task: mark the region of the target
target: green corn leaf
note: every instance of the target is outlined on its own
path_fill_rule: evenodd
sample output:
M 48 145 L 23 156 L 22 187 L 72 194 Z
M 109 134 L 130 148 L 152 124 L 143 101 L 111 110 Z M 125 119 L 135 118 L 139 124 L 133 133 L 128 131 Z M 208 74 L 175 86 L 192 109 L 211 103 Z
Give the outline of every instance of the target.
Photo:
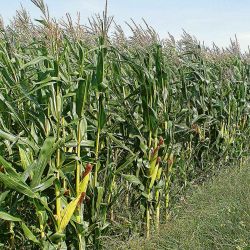
M 101 204 L 103 197 L 104 192 L 104 188 L 99 186 L 98 188 L 97 186 L 97 197 L 95 205 L 96 206 L 96 210 L 99 211 L 101 206 Z
M 65 238 L 65 234 L 61 233 L 56 233 L 51 236 L 50 237 L 51 242 L 55 243 L 56 244 L 60 243 L 60 249 L 65 250 L 67 249 L 65 248 L 63 248 L 62 244 L 63 242 L 61 241 Z M 48 247 L 49 250 L 52 249 L 50 250 L 54 249 L 53 250 L 55 249 L 54 245 L 53 248 L 50 244 Z
M 41 89 L 42 89 L 47 86 L 52 86 L 55 82 L 59 80 L 57 77 L 48 77 L 48 78 L 43 80 L 40 82 L 35 82 L 34 84 L 34 88 L 33 88 L 27 93 L 25 93 L 25 96 L 29 96 Z M 23 96 L 22 98 L 24 98 Z M 20 102 L 20 99 L 19 100 Z
M 11 103 L 1 94 L 1 91 L 0 94 L 0 100 L 5 104 L 8 111 L 11 115 L 15 121 L 17 121 L 28 134 L 30 134 L 30 131 L 28 129 L 26 124 L 24 123 L 25 119 L 23 118 L 23 114 L 19 112 L 19 110 Z
M 80 140 L 82 143 L 82 141 L 86 135 L 87 129 L 87 122 L 84 116 L 83 116 L 80 121 L 78 127 L 79 132 L 80 130 Z
M 35 65 L 41 62 L 49 59 L 49 58 L 44 56 L 40 56 L 36 58 L 35 58 L 22 66 L 21 69 L 21 70 L 27 68 L 27 67 Z
M 0 138 L 8 140 L 12 142 L 17 141 L 17 137 L 0 129 Z
M 33 163 L 29 165 L 25 171 L 21 174 L 21 178 L 24 183 L 28 178 L 28 177 L 33 178 L 33 172 L 32 172 L 34 168 L 36 165 L 36 161 L 33 161 Z
M 21 222 L 21 226 L 26 237 L 31 241 L 38 244 L 40 243 L 32 232 L 26 225 L 24 222 Z
M 102 91 L 101 84 L 103 82 L 104 76 L 104 51 L 103 49 L 105 48 L 100 48 L 97 59 L 96 73 L 95 78 L 95 84 L 96 84 L 99 91 Z
M 21 160 L 22 167 L 25 171 L 27 169 L 29 165 L 31 165 L 30 157 L 29 156 L 25 149 L 21 145 L 18 147 L 19 151 L 19 155 Z
M 31 198 L 38 198 L 38 195 L 32 191 L 32 190 L 26 183 L 22 182 L 23 181 L 19 178 L 9 176 L 11 175 L 4 174 L 0 172 L 0 181 L 9 188 L 13 189 Z
M 18 177 L 19 179 L 19 176 L 15 169 L 14 169 L 10 163 L 5 160 L 1 155 L 0 158 L 0 164 L 3 166 L 7 173 L 14 177 Z
M 84 113 L 84 108 L 87 100 L 87 96 L 89 92 L 90 81 L 81 79 L 83 80 L 79 80 L 78 84 L 78 88 L 76 94 L 76 112 L 79 118 L 83 117 Z
M 38 151 L 39 149 L 39 148 L 35 143 L 31 142 L 28 138 L 20 137 L 14 135 L 10 133 L 8 133 L 0 129 L 0 138 L 7 140 L 11 142 L 13 142 L 22 145 L 27 145 L 33 149 L 34 151 Z
M 53 185 L 56 178 L 57 177 L 53 176 L 51 177 L 44 182 L 40 184 L 32 189 L 34 192 L 40 192 L 45 190 Z
M 114 173 L 117 175 L 118 174 L 119 174 L 124 170 L 131 166 L 131 165 L 135 159 L 136 159 L 138 155 L 134 154 L 135 155 L 131 155 L 124 163 L 119 166 L 118 167 Z
M 122 174 L 122 175 L 124 178 L 125 179 L 129 182 L 135 185 L 137 185 L 144 186 L 142 182 L 139 180 L 139 178 L 134 175 L 130 175 Z
M 1 207 L 1 202 L 2 204 L 10 192 L 10 190 L 9 190 L 7 191 L 6 191 L 0 194 L 0 205 Z
M 36 164 L 35 164 L 33 172 L 34 174 L 31 184 L 31 188 L 32 186 L 33 188 L 39 184 L 41 180 L 44 170 L 50 159 L 52 154 L 54 153 L 58 146 L 60 142 L 59 140 L 56 144 L 55 141 L 57 140 L 53 137 L 48 137 L 44 142 L 44 143 L 40 151 L 40 153 Z
M 89 147 L 93 148 L 95 144 L 95 141 L 91 140 L 82 140 L 80 144 L 81 146 L 85 147 Z M 70 140 L 72 141 L 69 141 L 66 143 L 65 144 L 66 147 L 76 147 L 77 145 L 77 141 Z
M 11 215 L 5 212 L 1 211 L 0 212 L 0 219 L 8 221 L 19 222 L 23 221 L 19 218 Z
M 98 129 L 100 129 L 101 130 L 104 126 L 106 122 L 106 115 L 104 107 L 104 98 L 103 94 L 100 94 L 99 99 L 99 105 L 98 120 Z
M 118 139 L 110 133 L 108 133 L 108 135 L 115 144 L 121 148 L 122 148 L 128 151 L 132 154 L 134 154 L 122 141 Z

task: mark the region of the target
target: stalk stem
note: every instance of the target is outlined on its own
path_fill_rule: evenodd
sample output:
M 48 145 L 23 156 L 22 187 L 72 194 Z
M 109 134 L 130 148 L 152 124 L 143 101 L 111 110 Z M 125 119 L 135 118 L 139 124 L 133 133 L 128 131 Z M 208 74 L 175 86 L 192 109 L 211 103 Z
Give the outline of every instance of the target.
M 95 157 L 96 163 L 95 161 L 96 167 L 95 165 L 94 180 L 94 187 L 98 186 L 97 185 L 98 175 L 98 168 L 97 164 L 99 153 L 99 149 L 100 133 L 100 128 L 98 127 L 96 142 Z
M 155 216 L 156 220 L 155 225 L 157 233 L 159 230 L 160 214 L 160 205 L 159 198 L 160 194 L 159 192 L 161 191 L 157 190 L 155 195 L 156 203 L 156 212 Z
M 77 146 L 76 150 L 77 158 L 78 158 L 76 162 L 76 195 L 77 197 L 80 195 L 79 190 L 80 183 L 81 167 L 80 156 L 82 155 L 80 154 L 81 148 L 81 120 L 79 120 L 77 130 Z M 81 223 L 81 214 L 82 206 L 83 205 L 79 204 L 76 209 L 76 221 L 79 223 Z M 81 250 L 85 249 L 85 246 L 83 249 L 83 246 L 82 241 L 84 240 L 81 233 L 77 232 L 78 238 L 78 249 Z
M 78 198 L 79 194 L 80 179 L 81 169 L 80 157 L 81 143 L 81 132 L 80 128 L 81 124 L 80 125 L 81 121 L 80 120 L 78 124 L 77 135 L 77 145 L 76 152 L 78 159 L 76 162 L 76 195 Z M 81 221 L 80 210 L 81 212 L 81 205 L 80 203 L 76 210 L 76 219 L 79 224 Z
M 58 227 L 61 219 L 61 205 L 60 190 L 60 186 L 59 188 L 56 184 L 55 188 L 56 202 L 56 213 L 58 225 Z M 57 164 L 57 168 L 56 177 L 59 182 L 60 180 L 59 168 L 60 164 L 60 149 L 57 149 L 56 160 Z
M 149 202 L 147 202 L 146 217 L 146 238 L 148 239 L 150 236 L 150 215 Z

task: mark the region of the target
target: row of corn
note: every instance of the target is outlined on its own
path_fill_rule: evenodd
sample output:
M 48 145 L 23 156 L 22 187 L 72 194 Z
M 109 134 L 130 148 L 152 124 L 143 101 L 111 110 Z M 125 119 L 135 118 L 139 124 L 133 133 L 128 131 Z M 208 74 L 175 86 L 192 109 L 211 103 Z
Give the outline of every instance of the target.
M 172 40 L 158 41 L 150 31 L 139 31 L 137 26 L 133 29 L 134 35 L 129 39 L 121 38 L 121 32 L 111 39 L 107 35 L 107 16 L 94 22 L 95 33 L 83 36 L 72 26 L 70 30 L 50 19 L 41 1 L 34 1 L 43 11 L 44 17 L 37 25 L 22 26 L 3 27 L 0 36 L 0 226 L 0 246 L 7 249 L 23 248 L 28 249 L 101 249 L 105 236 L 116 237 L 120 233 L 129 238 L 130 232 L 139 232 L 148 237 L 169 219 L 171 204 L 191 183 L 202 180 L 222 166 L 233 161 L 242 163 L 248 152 L 249 128 L 250 66 L 247 55 L 243 55 L 238 51 L 207 50 L 186 34 L 178 43 Z

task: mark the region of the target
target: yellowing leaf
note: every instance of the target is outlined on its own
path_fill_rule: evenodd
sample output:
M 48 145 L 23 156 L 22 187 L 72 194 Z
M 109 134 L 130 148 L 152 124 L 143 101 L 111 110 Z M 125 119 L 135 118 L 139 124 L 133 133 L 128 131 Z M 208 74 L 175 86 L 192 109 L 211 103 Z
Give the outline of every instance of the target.
M 156 164 L 156 165 L 153 172 L 151 177 L 151 181 L 149 186 L 150 190 L 153 186 L 157 176 L 159 164 Z
M 59 225 L 59 232 L 63 232 L 64 228 L 65 229 L 69 222 L 77 206 L 77 205 L 81 198 L 81 194 L 79 195 L 78 196 L 78 197 L 73 200 L 66 206 L 62 212 L 61 217 L 62 218 Z
M 90 176 L 90 173 L 88 173 L 83 179 L 80 183 L 79 188 L 79 193 L 86 192 Z

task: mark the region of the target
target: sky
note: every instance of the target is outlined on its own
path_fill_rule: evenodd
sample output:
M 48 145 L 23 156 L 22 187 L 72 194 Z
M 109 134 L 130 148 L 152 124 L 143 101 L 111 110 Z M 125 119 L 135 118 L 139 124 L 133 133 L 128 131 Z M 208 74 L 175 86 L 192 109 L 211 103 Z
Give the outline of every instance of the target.
M 204 41 L 206 45 L 210 46 L 213 42 L 219 46 L 224 47 L 230 45 L 230 38 L 234 38 L 236 34 L 242 50 L 246 50 L 250 44 L 250 0 L 108 0 L 109 14 L 112 15 L 117 23 L 125 27 L 125 31 L 129 31 L 124 22 L 130 22 L 131 17 L 138 23 L 142 23 L 142 18 L 159 33 L 161 38 L 167 37 L 169 32 L 177 39 L 181 37 L 183 29 L 195 37 L 202 42 Z M 80 11 L 83 24 L 87 24 L 87 18 L 97 13 L 101 13 L 104 8 L 105 0 L 44 0 L 49 7 L 51 16 L 58 18 L 64 17 L 67 12 L 74 16 Z M 0 13 L 6 23 L 15 15 L 15 11 L 19 9 L 21 5 L 28 10 L 33 18 L 39 18 L 41 14 L 30 0 L 0 0 Z

